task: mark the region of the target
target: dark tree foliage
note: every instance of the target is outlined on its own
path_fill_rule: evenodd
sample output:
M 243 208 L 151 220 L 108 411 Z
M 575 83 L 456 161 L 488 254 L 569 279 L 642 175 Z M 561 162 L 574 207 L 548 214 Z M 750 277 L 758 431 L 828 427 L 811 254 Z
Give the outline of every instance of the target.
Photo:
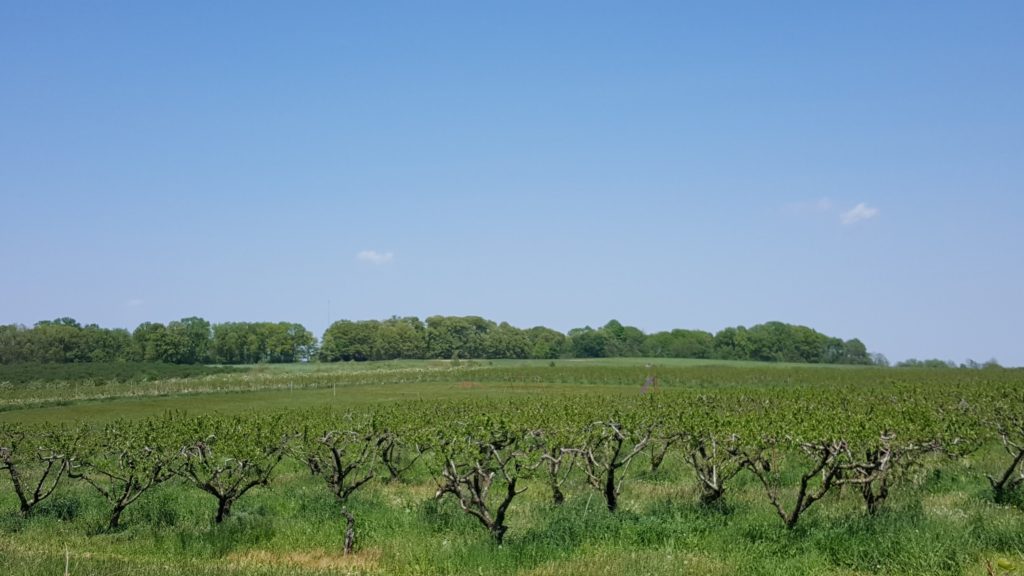
M 608 335 L 601 330 L 595 330 L 587 325 L 586 327 L 573 329 L 569 331 L 570 348 L 573 356 L 580 358 L 596 358 L 608 356 Z
M 538 359 L 556 359 L 564 355 L 568 354 L 568 341 L 565 335 L 555 330 L 541 326 L 537 326 L 524 331 L 530 345 L 530 357 Z
M 266 322 L 232 322 L 214 325 L 212 329 L 212 338 L 209 345 L 209 360 L 214 363 L 227 364 L 284 363 L 308 360 L 314 356 L 316 351 L 316 338 L 300 324 L 283 322 L 274 323 Z
M 955 368 L 956 366 L 954 362 L 950 360 L 931 359 L 921 360 L 912 358 L 899 362 L 895 366 L 899 368 Z
M 380 323 L 376 321 L 363 321 L 359 322 L 346 320 L 334 322 L 325 332 L 319 352 L 321 360 L 329 362 L 338 361 L 365 361 L 374 359 L 374 347 L 380 327 Z
M 51 363 L 105 362 L 127 359 L 131 351 L 131 335 L 124 329 L 105 329 L 93 324 L 82 326 L 72 318 L 61 318 L 56 320 L 38 322 L 33 328 L 17 325 L 0 326 L 0 364 L 18 363 L 22 362 Z
M 231 364 L 270 362 L 292 362 L 310 359 L 316 352 L 316 338 L 299 323 L 229 323 L 213 325 L 200 317 L 188 317 L 165 324 L 153 322 L 142 323 L 131 333 L 123 329 L 106 329 L 93 324 L 82 326 L 70 317 L 40 322 L 30 329 L 19 325 L 0 325 L 0 364 L 30 363 L 47 364 L 138 362 L 149 363 L 192 364 L 214 363 Z
M 213 324 L 196 316 L 165 323 L 143 322 L 131 333 L 122 329 L 106 329 L 92 324 L 83 326 L 70 317 L 40 322 L 30 329 L 20 325 L 0 325 L 0 364 L 24 363 L 151 362 L 178 364 L 230 364 L 285 363 L 317 359 L 324 362 L 411 359 L 540 359 L 625 357 L 686 358 L 805 363 L 888 365 L 881 354 L 870 354 L 861 340 L 831 337 L 804 326 L 776 322 L 725 328 L 715 334 L 698 330 L 677 329 L 649 334 L 613 319 L 598 328 L 586 326 L 569 330 L 567 334 L 542 326 L 525 329 L 475 316 L 437 316 L 421 320 L 416 317 L 395 317 L 385 320 L 337 320 L 326 330 L 320 343 L 300 324 L 284 322 L 232 322 Z M 949 362 L 908 360 L 898 366 L 956 366 Z M 968 360 L 962 368 L 999 368 L 995 359 L 982 364 Z
M 807 327 L 776 322 L 770 322 L 747 328 L 742 326 L 725 328 L 713 336 L 712 356 L 719 359 L 806 363 L 857 364 L 872 364 L 872 359 L 863 343 L 856 339 L 846 341 L 825 335 Z
M 714 337 L 711 333 L 697 330 L 674 329 L 676 330 L 655 333 L 646 337 L 642 346 L 642 355 L 646 357 L 702 358 L 712 358 L 714 351 Z
M 160 363 L 119 362 L 99 362 L 56 364 L 22 363 L 6 365 L 0 365 L 0 382 L 15 384 L 24 384 L 32 382 L 91 381 L 95 383 L 106 382 L 142 382 L 173 378 L 189 378 L 236 372 L 239 368 L 220 366 L 192 365 L 179 365 Z

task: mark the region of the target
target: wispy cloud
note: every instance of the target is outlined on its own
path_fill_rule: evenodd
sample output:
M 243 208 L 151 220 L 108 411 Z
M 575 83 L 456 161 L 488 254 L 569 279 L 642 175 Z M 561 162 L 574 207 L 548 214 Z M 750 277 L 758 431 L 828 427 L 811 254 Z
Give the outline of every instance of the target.
M 831 200 L 827 197 L 823 197 L 815 200 L 795 202 L 785 205 L 785 211 L 792 214 L 797 215 L 820 214 L 830 212 L 834 206 Z
M 814 202 L 810 205 L 811 209 L 817 212 L 827 212 L 832 209 L 833 205 L 830 199 L 823 197 Z
M 880 212 L 878 208 L 870 207 L 863 203 L 856 204 L 856 206 L 840 215 L 841 222 L 845 225 L 851 225 L 861 221 L 872 219 L 878 216 Z
M 360 261 L 376 265 L 381 265 L 389 263 L 394 259 L 394 254 L 391 252 L 379 252 L 375 250 L 365 250 L 360 252 L 356 255 L 356 259 Z
M 141 299 L 137 298 L 133 298 L 125 302 L 125 307 L 132 308 L 136 308 L 141 307 L 145 302 Z

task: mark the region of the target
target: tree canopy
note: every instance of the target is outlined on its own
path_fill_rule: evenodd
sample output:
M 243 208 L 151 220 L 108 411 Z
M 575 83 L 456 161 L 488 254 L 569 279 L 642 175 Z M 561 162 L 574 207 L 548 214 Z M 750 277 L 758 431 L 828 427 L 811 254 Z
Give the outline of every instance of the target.
M 68 317 L 39 322 L 30 328 L 20 325 L 0 325 L 0 363 L 156 362 L 178 364 L 232 364 L 283 363 L 314 360 L 326 362 L 408 359 L 543 359 L 621 357 L 684 358 L 804 363 L 889 365 L 882 354 L 871 354 L 863 342 L 855 338 L 846 340 L 821 333 L 809 327 L 778 322 L 724 328 L 716 333 L 699 330 L 677 329 L 649 334 L 613 319 L 598 328 L 585 326 L 563 333 L 541 325 L 525 329 L 475 316 L 434 316 L 425 319 L 395 316 L 385 320 L 340 320 L 328 326 L 320 342 L 301 324 L 285 322 L 230 322 L 214 324 L 200 317 L 188 317 L 166 323 L 144 322 L 131 331 L 119 328 L 102 328 L 94 324 L 84 325 Z M 908 360 L 896 366 L 957 367 L 953 362 Z M 999 367 L 994 359 L 982 364 L 969 360 L 961 368 Z

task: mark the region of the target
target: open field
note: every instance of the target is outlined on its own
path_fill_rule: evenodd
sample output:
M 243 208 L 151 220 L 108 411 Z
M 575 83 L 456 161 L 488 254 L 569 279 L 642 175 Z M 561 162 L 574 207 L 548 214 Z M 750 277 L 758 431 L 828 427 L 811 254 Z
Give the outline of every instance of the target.
M 55 380 L 49 376 L 35 381 L 27 380 L 20 370 L 16 372 L 18 380 L 4 378 L 7 367 L 0 367 L 0 420 L 103 418 L 112 415 L 154 414 L 166 410 L 241 410 L 269 405 L 302 407 L 336 403 L 346 404 L 415 397 L 434 398 L 456 383 L 467 382 L 545 384 L 545 391 L 560 391 L 559 384 L 569 384 L 572 391 L 590 385 L 621 385 L 624 392 L 635 391 L 645 378 L 648 363 L 666 384 L 730 381 L 715 374 L 715 370 L 739 369 L 747 381 L 763 379 L 761 370 L 798 370 L 794 373 L 780 372 L 783 382 L 794 378 L 804 380 L 813 375 L 818 365 L 770 364 L 739 361 L 631 358 L 627 359 L 489 361 L 462 361 L 453 366 L 448 360 L 411 360 L 359 363 L 355 362 L 263 365 L 226 368 L 224 372 L 195 377 L 152 380 L 144 370 L 140 380 L 119 375 L 108 379 L 90 377 Z M 590 382 L 587 377 L 600 367 L 616 369 Z M 832 367 L 825 373 L 840 374 L 854 367 Z M 330 400 L 322 393 L 330 389 Z M 58 408 L 36 411 L 31 408 Z M 194 401 L 201 394 L 202 402 Z
M 710 360 L 676 359 L 611 358 L 607 359 L 462 361 L 453 366 L 448 360 L 415 360 L 238 366 L 207 376 L 155 380 L 118 377 L 110 379 L 95 378 L 27 380 L 18 369 L 17 380 L 4 377 L 8 367 L 0 366 L 0 421 L 96 418 L 152 414 L 167 410 L 241 410 L 267 403 L 280 407 L 371 402 L 386 398 L 433 397 L 454 384 L 470 381 L 503 384 L 544 384 L 544 391 L 561 391 L 560 384 L 570 385 L 569 391 L 600 384 L 606 392 L 637 392 L 651 366 L 663 386 L 707 386 L 799 382 L 827 385 L 831 382 L 848 380 L 851 373 L 869 376 L 854 378 L 858 381 L 879 381 L 928 378 L 936 372 L 904 369 L 893 372 L 862 367 Z M 321 393 L 330 389 L 330 401 Z M 34 410 L 49 407 L 55 410 Z
M 598 361 L 461 362 L 457 367 L 443 361 L 257 367 L 233 373 L 154 382 L 39 382 L 4 388 L 0 425 L 50 426 L 60 422 L 99 429 L 120 417 L 163 424 L 170 439 L 188 427 L 161 415 L 170 410 L 209 415 L 207 425 L 280 415 L 289 429 L 349 426 L 350 416 L 371 413 L 407 424 L 407 442 L 435 443 L 434 452 L 446 451 L 444 439 L 476 434 L 480 426 L 525 426 L 574 431 L 603 414 L 640 425 L 656 412 L 664 425 L 649 437 L 660 438 L 674 425 L 696 437 L 706 424 L 690 425 L 701 407 L 722 407 L 722 421 L 706 425 L 712 434 L 733 428 L 752 438 L 787 430 L 805 439 L 865 428 L 847 438 L 851 445 L 870 446 L 882 426 L 945 438 L 968 439 L 959 426 L 980 432 L 968 450 L 953 445 L 924 452 L 891 474 L 891 493 L 876 514 L 867 514 L 857 485 L 832 489 L 789 530 L 780 520 L 757 476 L 747 469 L 737 473 L 718 502 L 704 506 L 685 441 L 672 446 L 656 471 L 653 440 L 622 468 L 618 509 L 610 511 L 601 492 L 590 487 L 580 465 L 563 478 L 564 504 L 555 505 L 543 471 L 523 472 L 520 487 L 527 488 L 508 507 L 508 530 L 501 545 L 449 495 L 435 501 L 440 476 L 435 453 L 418 458 L 396 481 L 377 463 L 375 478 L 350 495 L 345 504 L 358 522 L 355 553 L 343 556 L 344 524 L 337 499 L 307 467 L 296 439 L 268 482 L 243 496 L 223 522 L 214 522 L 215 499 L 179 477 L 158 485 L 125 510 L 119 528 L 107 529 L 108 503 L 82 480 L 66 481 L 24 519 L 6 476 L 0 483 L 0 558 L 10 574 L 63 574 L 66 561 L 71 574 L 824 574 L 1024 574 L 1024 512 L 1019 495 L 996 501 L 985 475 L 1003 472 L 1009 459 L 983 418 L 1007 405 L 1019 415 L 1022 372 L 811 367 L 661 360 L 649 371 L 643 359 Z M 776 478 L 788 502 L 806 462 L 797 449 L 779 443 Z M 647 374 L 659 375 L 655 403 L 638 394 Z M 962 414 L 936 417 L 934 411 L 960 407 Z M 587 440 L 572 434 L 566 445 Z M 824 418 L 803 420 L 820 409 Z M 755 442 L 736 449 L 765 448 Z M 776 412 L 761 407 L 794 407 Z

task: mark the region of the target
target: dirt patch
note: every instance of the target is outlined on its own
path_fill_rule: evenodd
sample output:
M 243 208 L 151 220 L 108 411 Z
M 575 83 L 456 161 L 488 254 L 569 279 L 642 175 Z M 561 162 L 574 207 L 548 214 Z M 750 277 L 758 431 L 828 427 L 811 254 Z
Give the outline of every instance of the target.
M 473 389 L 480 388 L 481 386 L 480 382 L 466 381 L 462 381 L 457 384 L 457 387 L 461 389 Z
M 231 554 L 227 558 L 230 564 L 237 567 L 270 566 L 292 567 L 317 572 L 329 572 L 333 574 L 369 574 L 377 571 L 380 558 L 380 551 L 375 549 L 361 550 L 345 556 L 340 552 L 319 549 L 306 551 L 282 552 L 263 550 L 252 550 Z

